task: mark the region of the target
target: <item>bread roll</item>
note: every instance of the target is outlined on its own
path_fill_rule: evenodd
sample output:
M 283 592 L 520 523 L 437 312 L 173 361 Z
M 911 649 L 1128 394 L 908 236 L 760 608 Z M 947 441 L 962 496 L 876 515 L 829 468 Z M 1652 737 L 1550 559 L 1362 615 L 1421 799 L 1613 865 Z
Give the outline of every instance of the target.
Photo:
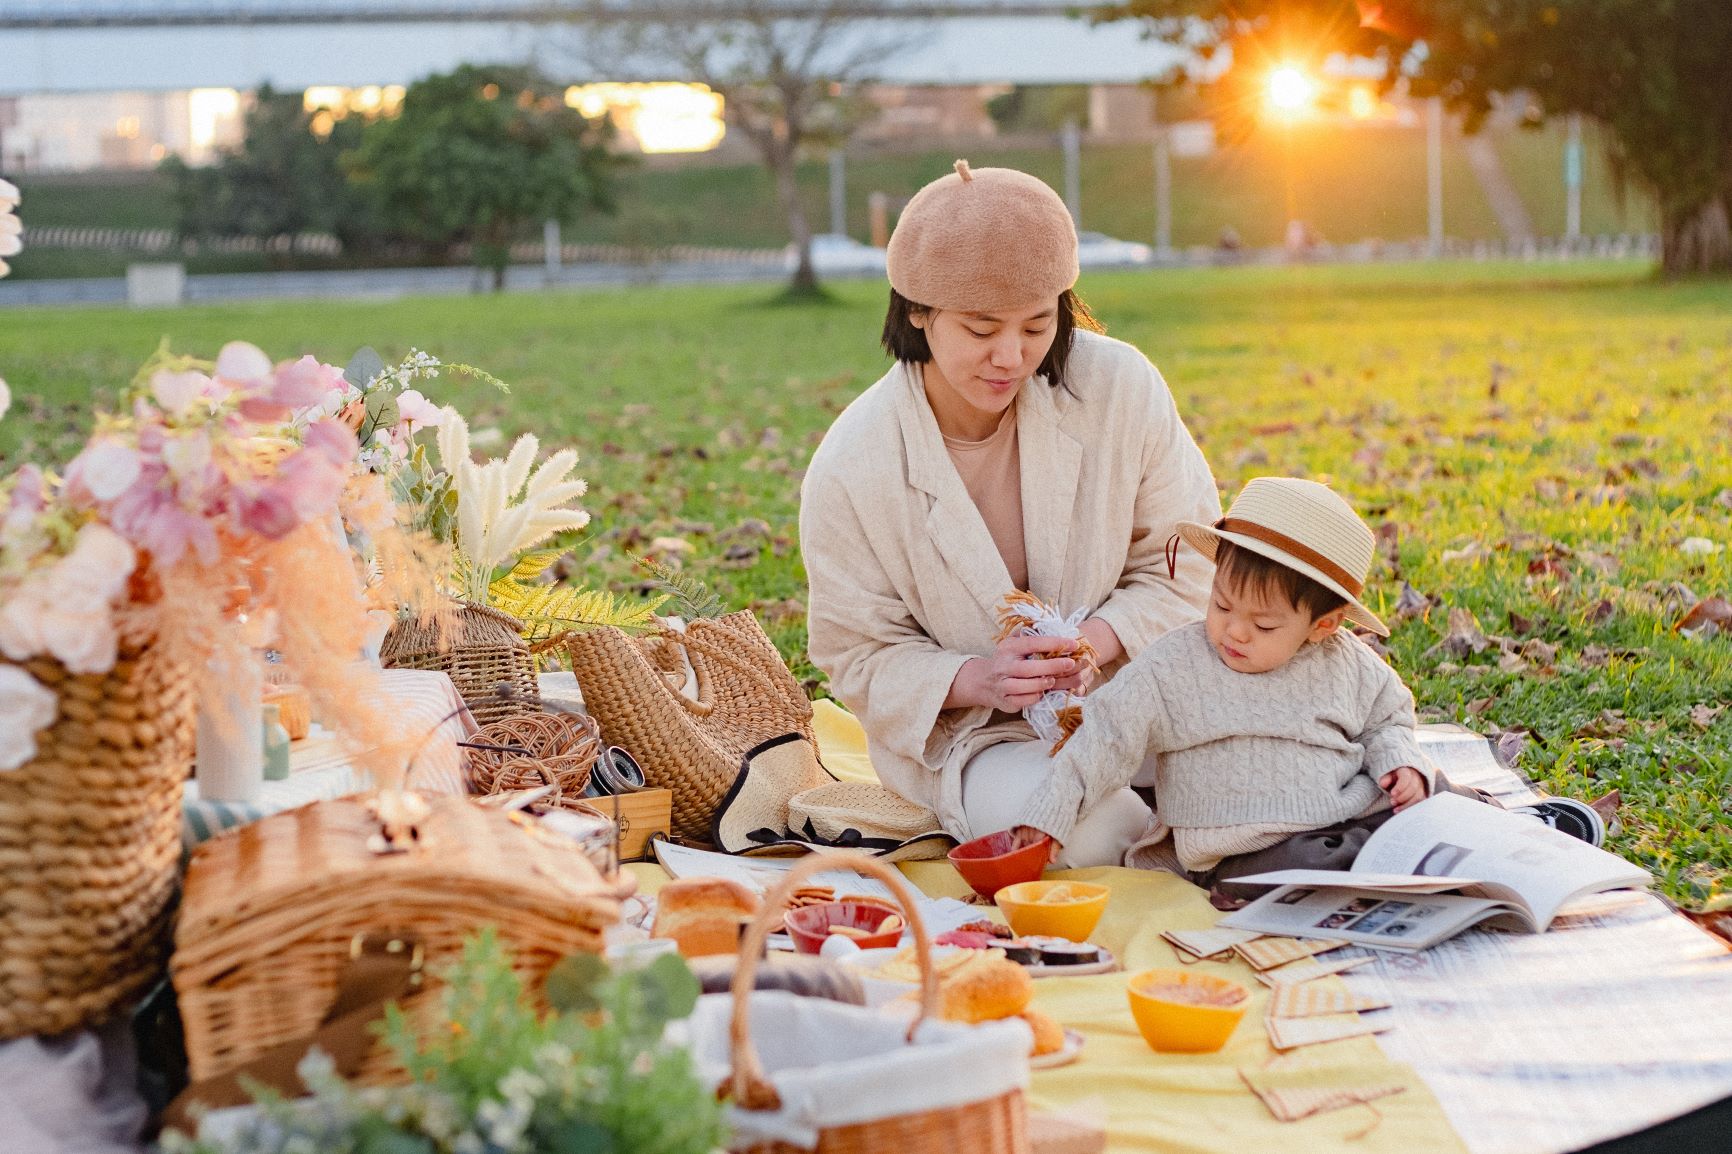
M 944 978 L 940 985 L 940 1017 L 946 1020 L 972 1024 L 1005 1018 L 1019 1013 L 1027 1007 L 1033 996 L 1033 982 L 1023 967 L 1000 957 L 984 956 L 986 952 L 977 960 L 973 959 Z
M 1065 1043 L 1065 1033 L 1063 1027 L 1051 1017 L 1032 1007 L 1027 1007 L 1019 1015 L 1030 1027 L 1034 1035 L 1034 1041 L 1030 1057 L 1037 1057 L 1063 1050 Z
M 656 894 L 657 908 L 652 937 L 674 939 L 681 955 L 691 957 L 737 953 L 742 923 L 758 911 L 758 897 L 741 884 L 727 879 L 699 877 L 674 880 Z

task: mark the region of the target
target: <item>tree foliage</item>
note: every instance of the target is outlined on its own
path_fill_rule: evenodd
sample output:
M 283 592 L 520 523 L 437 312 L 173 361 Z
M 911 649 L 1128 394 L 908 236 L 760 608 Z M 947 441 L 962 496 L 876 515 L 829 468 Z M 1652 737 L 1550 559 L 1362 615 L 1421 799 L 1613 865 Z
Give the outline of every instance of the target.
M 1654 197 L 1660 214 L 1664 269 L 1669 273 L 1732 271 L 1732 5 L 1720 0 L 1134 0 L 1103 11 L 1105 18 L 1139 17 L 1159 38 L 1198 49 L 1197 63 L 1185 77 L 1243 92 L 1268 63 L 1279 60 L 1316 65 L 1337 52 L 1382 63 L 1386 86 L 1404 82 L 1416 96 L 1439 95 L 1474 128 L 1500 100 L 1526 98 L 1532 119 L 1577 113 L 1605 126 L 1616 172 Z
M 174 180 L 179 232 L 186 237 L 250 236 L 268 239 L 310 232 L 332 233 L 351 251 L 374 240 L 375 227 L 365 199 L 348 183 L 341 162 L 342 153 L 358 144 L 364 123 L 357 117 L 334 122 L 328 136 L 315 135 L 300 93 L 277 93 L 267 84 L 258 90 L 252 109 L 246 114 L 242 147 L 224 154 L 213 166 L 192 168 L 173 155 L 161 166 Z
M 408 87 L 399 116 L 370 124 L 349 164 L 356 184 L 366 192 L 382 223 L 394 233 L 441 251 L 463 243 L 472 246 L 477 264 L 492 269 L 496 289 L 501 286 L 511 243 L 544 219 L 570 221 L 586 210 L 613 210 L 620 158 L 610 150 L 611 127 L 602 117 L 591 121 L 565 103 L 563 89 L 528 67 L 465 65 L 449 73 L 428 77 Z

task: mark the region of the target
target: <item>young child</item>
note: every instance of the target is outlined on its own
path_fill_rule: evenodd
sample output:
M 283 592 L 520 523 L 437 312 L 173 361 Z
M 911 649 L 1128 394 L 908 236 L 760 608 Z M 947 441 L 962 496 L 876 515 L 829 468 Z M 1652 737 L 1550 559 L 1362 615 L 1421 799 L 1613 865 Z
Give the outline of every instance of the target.
M 1212 526 L 1181 522 L 1178 535 L 1217 565 L 1207 616 L 1160 637 L 1084 703 L 1084 722 L 1053 761 L 1050 779 L 1026 804 L 1020 822 L 1064 842 L 1080 811 L 1130 780 L 1144 760 L 1155 757 L 1155 821 L 1149 834 L 1126 854 L 1126 865 L 1172 869 L 1229 898 L 1255 894 L 1257 887 L 1221 887 L 1234 878 L 1283 868 L 1348 869 L 1369 835 L 1390 816 L 1450 786 L 1424 759 L 1416 741 L 1413 697 L 1391 666 L 1341 626 L 1349 620 L 1387 637 L 1387 627 L 1358 600 L 1375 551 L 1375 537 L 1344 500 L 1324 485 L 1296 479 L 1258 478 L 1248 483 L 1224 518 Z M 1600 845 L 1605 831 L 1598 813 L 1582 803 L 1554 798 L 1539 815 L 1560 829 Z M 1491 800 L 1476 791 L 1456 789 L 1478 800 Z

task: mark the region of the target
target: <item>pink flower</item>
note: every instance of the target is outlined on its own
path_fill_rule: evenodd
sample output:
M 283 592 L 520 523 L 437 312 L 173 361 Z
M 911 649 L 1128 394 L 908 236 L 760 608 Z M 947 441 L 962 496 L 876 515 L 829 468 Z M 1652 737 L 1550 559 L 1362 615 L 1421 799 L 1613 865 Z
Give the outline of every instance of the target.
M 75 503 L 86 497 L 86 503 L 105 503 L 114 499 L 131 487 L 139 478 L 143 463 L 140 453 L 131 447 L 114 440 L 93 440 L 67 467 L 65 478 L 66 492 Z
M 311 354 L 297 360 L 285 362 L 276 368 L 270 399 L 294 409 L 302 409 L 322 402 L 334 390 L 339 390 L 347 386 L 339 369 L 319 363 Z
M 267 385 L 273 373 L 272 363 L 264 352 L 250 343 L 235 341 L 224 345 L 219 352 L 215 368 L 216 378 L 237 386 L 257 386 Z
M 213 382 L 207 375 L 194 371 L 176 372 L 161 370 L 151 376 L 150 387 L 152 396 L 160 407 L 172 417 L 178 418 L 184 415 L 196 400 L 207 397 Z
M 112 610 L 137 562 L 130 544 L 105 525 L 91 522 L 80 529 L 72 552 L 52 565 L 29 572 L 0 610 L 0 650 L 14 661 L 48 653 L 74 673 L 103 673 L 114 666 L 118 645 Z
M 117 498 L 107 509 L 107 518 L 117 532 L 140 548 L 148 551 L 165 567 L 172 567 L 192 548 L 206 565 L 216 564 L 219 557 L 219 544 L 215 528 L 211 520 L 184 507 L 176 497 L 175 489 L 166 483 L 166 471 L 156 462 L 140 483 Z
M 428 401 L 418 390 L 406 389 L 398 396 L 397 401 L 401 421 L 407 426 L 406 430 L 410 435 L 423 428 L 436 427 L 440 424 L 442 417 L 442 409 Z
M 303 435 L 304 447 L 321 455 L 333 464 L 345 467 L 354 460 L 358 447 L 355 434 L 342 418 L 328 418 L 309 424 Z
M 271 540 L 279 540 L 294 530 L 301 522 L 291 487 L 280 483 L 272 483 L 240 498 L 238 517 L 240 527 L 246 531 Z

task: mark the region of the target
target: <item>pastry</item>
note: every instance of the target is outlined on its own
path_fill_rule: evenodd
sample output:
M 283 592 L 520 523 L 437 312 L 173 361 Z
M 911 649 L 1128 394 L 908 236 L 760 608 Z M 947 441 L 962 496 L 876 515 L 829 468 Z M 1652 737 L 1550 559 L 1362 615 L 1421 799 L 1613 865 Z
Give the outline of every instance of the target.
M 784 917 L 787 912 L 812 905 L 826 904 L 835 900 L 834 890 L 827 886 L 802 886 L 795 889 L 784 908 Z M 787 929 L 785 921 L 779 931 L 785 933 Z
M 1057 1052 L 1065 1046 L 1065 1033 L 1063 1028 L 1057 1021 L 1033 1007 L 1024 1009 L 1019 1015 L 1030 1027 L 1034 1035 L 1033 1047 L 1029 1057 L 1037 1057 Z
M 696 877 L 671 881 L 656 894 L 657 911 L 651 936 L 674 939 L 681 954 L 687 957 L 737 953 L 742 924 L 758 911 L 758 897 L 738 882 L 719 878 Z

